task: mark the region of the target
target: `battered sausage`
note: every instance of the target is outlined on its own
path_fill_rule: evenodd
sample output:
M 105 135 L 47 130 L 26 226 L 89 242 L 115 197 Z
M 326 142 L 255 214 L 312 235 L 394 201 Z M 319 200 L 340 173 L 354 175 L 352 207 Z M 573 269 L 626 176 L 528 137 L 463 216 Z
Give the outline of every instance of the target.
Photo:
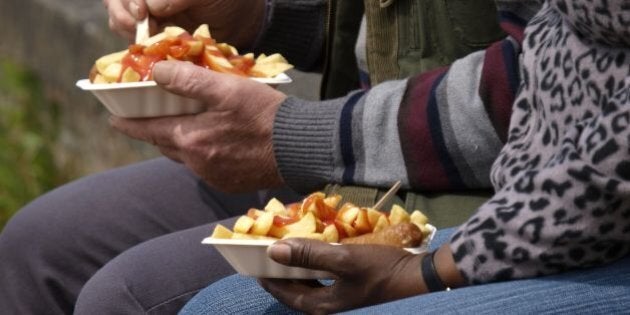
M 388 227 L 376 233 L 369 233 L 354 237 L 345 238 L 340 241 L 341 244 L 375 244 L 409 248 L 412 247 L 417 247 L 421 245 L 423 238 L 422 232 L 415 224 L 409 223 L 401 223 Z
M 90 70 L 89 75 L 89 81 L 92 83 L 94 83 L 94 81 L 97 75 L 98 75 L 98 71 L 95 64 L 94 64 Z

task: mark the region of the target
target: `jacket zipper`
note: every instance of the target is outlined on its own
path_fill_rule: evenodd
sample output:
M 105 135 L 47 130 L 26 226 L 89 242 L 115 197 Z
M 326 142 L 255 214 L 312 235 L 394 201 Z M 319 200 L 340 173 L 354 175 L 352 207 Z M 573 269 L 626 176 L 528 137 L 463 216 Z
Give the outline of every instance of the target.
M 324 58 L 320 91 L 320 97 L 324 99 L 326 90 L 329 75 L 333 43 L 332 42 L 334 38 L 335 18 L 335 14 L 336 10 L 337 0 L 329 0 L 327 7 L 327 15 L 324 27 Z

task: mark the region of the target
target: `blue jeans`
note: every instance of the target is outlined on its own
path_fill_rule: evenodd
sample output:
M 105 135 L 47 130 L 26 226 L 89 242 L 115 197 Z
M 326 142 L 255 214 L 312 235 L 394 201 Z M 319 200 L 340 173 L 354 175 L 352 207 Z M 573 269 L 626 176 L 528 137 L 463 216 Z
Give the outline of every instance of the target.
M 457 314 L 461 313 L 474 314 L 532 314 L 551 313 L 574 314 L 611 314 L 630 313 L 630 256 L 615 263 L 601 267 L 574 271 L 546 277 L 473 286 L 445 292 L 438 292 L 405 299 L 352 311 L 346 313 L 375 314 Z M 200 292 L 180 311 L 179 315 L 206 314 L 288 314 L 297 313 L 277 301 L 257 284 L 255 279 L 234 275 L 214 283 Z M 431 247 L 436 248 L 446 241 L 454 229 L 446 229 L 438 232 Z

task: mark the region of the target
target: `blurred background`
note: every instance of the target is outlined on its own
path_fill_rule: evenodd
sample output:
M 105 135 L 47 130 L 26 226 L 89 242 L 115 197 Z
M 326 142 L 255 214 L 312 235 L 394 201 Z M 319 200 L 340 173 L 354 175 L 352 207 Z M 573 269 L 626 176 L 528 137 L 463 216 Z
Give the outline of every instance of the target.
M 1 0 L 0 5 L 0 231 L 12 214 L 32 199 L 64 183 L 82 176 L 157 156 L 158 152 L 146 144 L 131 140 L 110 129 L 107 122 L 109 114 L 91 94 L 79 90 L 75 85 L 76 81 L 86 77 L 95 59 L 105 54 L 124 49 L 127 43 L 109 32 L 105 10 L 101 0 Z M 313 100 L 318 98 L 319 76 L 293 71 L 289 73 L 295 82 L 282 87 L 284 92 Z

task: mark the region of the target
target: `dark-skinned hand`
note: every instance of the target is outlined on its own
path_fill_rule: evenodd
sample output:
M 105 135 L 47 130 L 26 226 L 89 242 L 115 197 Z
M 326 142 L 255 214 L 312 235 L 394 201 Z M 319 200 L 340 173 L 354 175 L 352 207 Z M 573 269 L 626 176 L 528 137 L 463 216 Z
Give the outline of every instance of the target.
M 378 245 L 333 245 L 319 241 L 295 238 L 280 241 L 269 247 L 267 255 L 277 262 L 286 265 L 327 271 L 338 277 L 331 286 L 325 286 L 313 281 L 308 281 L 281 279 L 259 279 L 260 285 L 281 302 L 296 310 L 311 314 L 327 314 L 403 298 L 427 292 L 421 276 L 420 262 L 423 255 L 415 255 L 397 247 Z

